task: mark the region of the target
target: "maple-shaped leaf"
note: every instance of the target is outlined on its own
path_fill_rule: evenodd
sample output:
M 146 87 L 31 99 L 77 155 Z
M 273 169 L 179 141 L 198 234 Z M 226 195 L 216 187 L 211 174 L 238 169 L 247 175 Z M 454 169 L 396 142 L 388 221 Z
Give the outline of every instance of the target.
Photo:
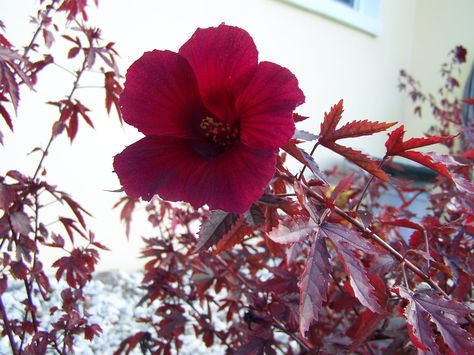
M 380 168 L 378 162 L 361 152 L 339 144 L 335 142 L 340 139 L 365 136 L 384 131 L 396 123 L 393 123 L 363 120 L 349 122 L 339 128 L 336 128 L 342 117 L 343 109 L 343 100 L 341 99 L 338 103 L 332 107 L 329 113 L 326 113 L 321 126 L 318 142 L 327 148 L 343 156 L 352 162 L 373 175 L 384 181 L 388 181 L 388 177 Z
M 238 243 L 241 242 L 244 237 L 250 234 L 252 230 L 247 224 L 244 217 L 239 217 L 237 220 L 230 228 L 222 237 L 217 243 L 216 248 L 213 252 L 214 256 L 222 252 L 231 248 Z
M 213 210 L 210 214 L 208 219 L 203 222 L 198 233 L 199 237 L 198 241 L 193 252 L 197 253 L 204 250 L 217 243 L 230 229 L 239 217 L 239 215 L 235 213 L 231 213 L 220 210 Z
M 301 219 L 296 219 L 288 223 L 288 226 L 279 223 L 278 227 L 272 229 L 272 230 L 268 235 L 271 240 L 277 243 L 282 244 L 286 244 L 298 242 L 304 239 L 313 232 L 318 229 L 317 225 L 313 220 Z
M 59 7 L 56 11 L 63 11 L 67 13 L 67 21 L 71 21 L 78 17 L 78 15 L 81 15 L 84 20 L 85 21 L 89 20 L 85 9 L 87 4 L 87 1 L 81 0 L 63 0 Z M 97 7 L 98 4 L 98 0 L 94 0 L 94 1 Z
M 441 137 L 435 136 L 424 138 L 412 138 L 404 142 L 404 133 L 405 135 L 404 125 L 402 125 L 390 133 L 385 145 L 387 150 L 386 157 L 393 156 L 400 156 L 416 162 L 429 168 L 450 179 L 451 179 L 451 175 L 446 166 L 446 165 L 439 161 L 437 163 L 433 158 L 433 156 L 412 150 L 413 149 L 448 141 L 452 139 L 452 136 L 447 136 Z
M 300 294 L 299 313 L 300 317 L 299 326 L 301 335 L 304 337 L 310 326 L 318 321 L 319 315 L 323 302 L 327 301 L 328 284 L 330 280 L 329 273 L 330 273 L 329 254 L 324 239 L 317 233 L 313 241 L 310 253 L 307 260 L 304 272 L 298 285 L 300 289 Z
M 469 308 L 453 300 L 448 300 L 439 296 L 432 296 L 422 293 L 413 292 L 401 286 L 393 290 L 408 301 L 404 315 L 407 320 L 410 338 L 415 346 L 422 350 L 429 351 L 436 354 L 440 354 L 431 322 L 435 324 L 437 329 L 443 338 L 447 346 L 456 354 L 474 354 L 474 342 L 468 332 L 461 327 L 458 321 L 467 315 L 472 312 Z
M 71 288 L 82 287 L 91 279 L 91 274 L 94 272 L 95 266 L 98 260 L 98 251 L 90 248 L 84 249 L 77 248 L 72 250 L 70 256 L 64 256 L 54 262 L 52 266 L 57 267 L 56 278 L 59 281 L 63 274 L 66 273 L 66 279 L 67 283 Z
M 350 280 L 350 284 L 356 297 L 361 303 L 372 311 L 378 313 L 384 313 L 375 294 L 375 289 L 371 283 L 364 267 L 359 257 L 355 255 L 348 246 L 364 253 L 374 255 L 378 255 L 382 254 L 381 250 L 377 248 L 367 240 L 362 237 L 359 233 L 344 226 L 330 223 L 325 223 L 321 225 L 321 234 L 332 241 L 340 257 L 347 274 Z

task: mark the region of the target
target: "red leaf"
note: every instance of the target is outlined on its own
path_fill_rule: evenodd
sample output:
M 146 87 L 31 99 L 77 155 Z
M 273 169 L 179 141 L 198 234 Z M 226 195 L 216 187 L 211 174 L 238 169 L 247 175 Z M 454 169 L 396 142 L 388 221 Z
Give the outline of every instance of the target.
M 16 233 L 27 235 L 32 229 L 30 223 L 29 217 L 23 212 L 21 210 L 10 215 L 10 218 L 13 230 Z
M 474 105 L 474 98 L 467 98 L 463 100 L 463 102 L 470 105 Z
M 18 261 L 14 261 L 10 264 L 12 276 L 13 275 L 16 279 L 21 279 L 19 280 L 26 279 L 28 273 L 28 269 L 26 265 L 22 262 Z
M 344 146 L 335 143 L 330 147 L 328 148 L 341 155 L 368 172 L 383 181 L 389 181 L 388 177 L 382 169 L 380 168 L 379 163 L 360 151 Z
M 296 145 L 296 144 L 301 143 L 300 141 L 293 139 L 291 139 L 288 144 L 283 147 L 282 148 L 282 149 L 303 164 L 306 164 L 306 161 L 304 157 L 301 152 Z
M 240 217 L 231 227 L 225 235 L 221 238 L 217 244 L 215 249 L 212 254 L 216 255 L 222 252 L 231 248 L 238 243 L 241 242 L 244 237 L 252 233 L 252 229 L 246 224 L 244 218 Z
M 115 72 L 111 71 L 105 73 L 105 88 L 106 96 L 105 95 L 106 102 L 106 109 L 109 114 L 111 107 L 113 103 L 115 107 L 120 119 L 121 119 L 121 115 L 119 101 L 119 96 L 123 89 L 119 83 L 116 79 Z
M 78 17 L 79 13 L 86 22 L 89 19 L 85 10 L 87 4 L 87 0 L 63 0 L 63 1 L 57 11 L 63 11 L 67 13 L 67 21 L 71 21 Z M 95 0 L 96 6 L 97 4 L 97 0 Z
M 0 209 L 4 210 L 5 211 L 9 208 L 10 204 L 14 202 L 17 198 L 17 196 L 13 188 L 12 188 L 8 185 L 0 183 Z
M 129 354 L 137 345 L 143 339 L 148 338 L 150 337 L 150 333 L 146 332 L 139 332 L 134 335 L 129 337 L 122 341 L 119 347 L 114 353 L 114 355 L 119 355 L 124 353 L 125 351 L 125 354 Z
M 68 52 L 68 58 L 70 59 L 76 57 L 79 52 L 81 48 L 79 47 L 72 47 Z
M 89 341 L 93 340 L 94 337 L 99 336 L 102 331 L 101 327 L 97 324 L 93 324 L 91 325 L 87 325 L 84 330 L 84 335 L 85 339 L 89 340 Z
M 63 257 L 55 261 L 52 266 L 58 268 L 56 275 L 58 281 L 65 272 L 66 274 L 66 280 L 69 286 L 73 288 L 84 286 L 86 282 L 91 279 L 91 275 L 95 268 L 95 265 L 98 259 L 98 254 L 96 250 L 90 249 L 82 249 L 76 248 L 71 252 L 70 256 Z
M 335 246 L 342 261 L 347 274 L 350 280 L 350 284 L 358 300 L 372 311 L 378 313 L 386 313 L 381 307 L 378 299 L 375 294 L 375 290 L 373 286 L 370 282 L 365 269 L 359 257 L 355 255 L 347 246 L 350 246 L 364 253 L 375 255 L 380 255 L 381 251 L 365 239 L 360 236 L 360 234 L 344 226 L 328 223 L 324 223 L 321 227 L 321 234 L 330 239 Z
M 8 112 L 4 107 L 4 106 L 0 104 L 0 114 L 4 119 L 7 125 L 10 129 L 11 130 L 13 130 L 13 124 L 10 116 Z M 3 101 L 1 98 L 4 97 L 1 93 L 0 96 L 0 101 Z
M 418 230 L 422 232 L 424 232 L 424 227 L 421 225 L 417 223 L 411 221 L 405 218 L 401 219 L 399 219 L 388 221 L 381 221 L 382 224 L 403 227 Z
M 200 230 L 198 234 L 199 238 L 194 250 L 195 253 L 202 251 L 217 243 L 230 229 L 235 222 L 239 217 L 239 215 L 234 213 L 230 213 L 219 210 L 216 210 L 211 212 L 208 219 L 203 222 L 201 226 Z
M 474 159 L 474 148 L 471 149 L 463 153 L 463 156 L 468 159 Z
M 308 116 L 303 116 L 297 113 L 294 113 L 293 116 L 294 121 L 296 122 L 300 122 L 305 120 L 309 118 Z
M 209 330 L 205 330 L 203 334 L 203 341 L 208 348 L 212 346 L 214 343 L 214 332 Z
M 304 337 L 310 326 L 318 321 L 323 302 L 327 301 L 328 284 L 330 280 L 329 275 L 330 269 L 329 258 L 329 254 L 326 247 L 324 239 L 318 233 L 315 237 L 306 264 L 304 272 L 298 285 L 300 289 L 300 300 L 299 307 L 300 319 L 299 326 L 301 335 Z
M 385 145 L 387 150 L 386 156 L 400 156 L 417 162 L 432 169 L 445 176 L 451 178 L 449 173 L 445 165 L 441 163 L 437 163 L 433 161 L 432 157 L 418 152 L 408 151 L 412 149 L 431 145 L 447 141 L 452 139 L 452 136 L 446 136 L 442 137 L 434 136 L 426 138 L 412 138 L 406 141 L 403 141 L 405 132 L 403 124 L 400 127 L 390 133 Z
M 304 239 L 309 235 L 317 230 L 318 228 L 317 224 L 312 220 L 295 219 L 288 223 L 288 226 L 281 224 L 277 227 L 272 229 L 268 236 L 272 240 L 277 243 L 282 244 L 286 244 L 298 242 Z
M 388 181 L 388 177 L 379 167 L 377 162 L 359 151 L 337 144 L 336 141 L 340 139 L 365 136 L 384 131 L 394 125 L 395 123 L 378 122 L 378 121 L 371 122 L 366 120 L 349 122 L 338 129 L 336 128 L 342 117 L 343 109 L 343 100 L 340 100 L 337 104 L 332 107 L 329 113 L 326 114 L 322 123 L 319 138 L 319 143 L 329 149 L 341 155 L 383 181 Z
M 77 133 L 78 129 L 78 118 L 77 113 L 73 113 L 69 120 L 68 124 L 66 130 L 67 128 L 68 137 L 69 137 L 71 142 L 73 141 Z
M 0 44 L 2 44 L 4 46 L 8 47 L 12 47 L 11 43 L 1 34 L 0 35 Z
M 350 350 L 351 353 L 356 351 L 358 347 L 364 343 L 378 328 L 380 323 L 387 316 L 376 313 L 374 313 L 368 309 L 366 309 L 360 314 L 349 329 L 348 329 L 347 333 L 353 340 Z
M 445 342 L 455 354 L 472 354 L 474 351 L 474 342 L 470 335 L 459 325 L 459 320 L 472 312 L 469 308 L 453 300 L 449 300 L 436 296 L 430 296 L 426 294 L 413 292 L 406 289 L 400 286 L 394 291 L 409 302 L 405 309 L 405 316 L 407 320 L 410 337 L 415 346 L 423 350 L 429 350 L 435 353 L 439 353 L 439 349 L 435 339 L 435 335 L 431 326 L 430 321 L 434 323 L 441 334 Z

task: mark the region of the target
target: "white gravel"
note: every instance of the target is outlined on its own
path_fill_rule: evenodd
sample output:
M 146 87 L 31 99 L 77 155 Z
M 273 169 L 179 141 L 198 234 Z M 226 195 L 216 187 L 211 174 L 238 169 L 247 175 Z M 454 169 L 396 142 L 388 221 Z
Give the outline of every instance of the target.
M 157 302 L 150 307 L 146 304 L 137 307 L 138 302 L 146 292 L 139 288 L 142 277 L 142 273 L 115 272 L 98 274 L 85 288 L 84 292 L 87 302 L 86 309 L 91 315 L 88 322 L 100 324 L 103 333 L 91 341 L 86 340 L 81 336 L 77 336 L 75 342 L 75 354 L 113 354 L 123 339 L 134 334 L 138 331 L 147 331 L 146 324 L 136 322 L 136 317 L 153 315 Z M 186 329 L 186 333 L 182 338 L 184 345 L 180 350 L 180 354 L 225 354 L 225 348 L 217 344 L 208 349 L 200 339 L 196 339 L 192 326 L 188 321 Z M 49 301 L 42 301 L 41 297 L 37 297 L 35 305 L 38 309 L 39 318 L 44 328 L 52 323 L 54 315 L 50 317 L 49 310 L 53 305 L 60 306 L 61 302 L 60 291 L 66 287 L 65 281 L 53 282 L 55 277 L 51 277 L 52 285 L 55 289 Z M 22 318 L 23 308 L 21 302 L 25 297 L 21 283 L 10 283 L 9 288 L 2 298 L 10 318 Z M 9 354 L 11 351 L 7 336 L 0 339 L 0 354 Z M 141 354 L 139 346 L 130 354 Z M 221 329 L 225 324 L 215 324 L 217 329 Z M 149 332 L 154 335 L 153 329 Z M 214 319 L 219 323 L 219 319 Z

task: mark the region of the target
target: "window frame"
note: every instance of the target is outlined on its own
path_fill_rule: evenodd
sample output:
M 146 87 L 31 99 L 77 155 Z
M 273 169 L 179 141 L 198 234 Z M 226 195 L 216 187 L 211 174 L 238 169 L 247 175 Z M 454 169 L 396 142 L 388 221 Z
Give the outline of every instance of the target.
M 380 0 L 355 0 L 353 6 L 348 5 L 334 0 L 279 0 L 287 3 L 310 11 L 319 14 L 343 24 L 374 36 L 378 36 L 382 34 L 382 23 L 380 17 Z

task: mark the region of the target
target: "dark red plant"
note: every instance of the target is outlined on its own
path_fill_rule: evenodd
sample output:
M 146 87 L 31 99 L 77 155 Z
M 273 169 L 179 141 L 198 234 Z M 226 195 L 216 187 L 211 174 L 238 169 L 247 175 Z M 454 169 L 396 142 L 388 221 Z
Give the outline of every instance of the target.
M 119 83 L 120 78 L 115 61 L 116 54 L 113 43 L 102 41 L 99 29 L 91 27 L 85 22 L 79 20 L 78 15 L 87 21 L 86 8 L 88 0 L 41 0 L 31 19 L 25 18 L 25 26 L 34 26 L 31 40 L 24 45 L 9 43 L 8 32 L 0 35 L 0 115 L 11 133 L 5 140 L 0 130 L 0 143 L 7 145 L 14 139 L 15 116 L 19 106 L 32 104 L 20 96 L 20 85 L 37 90 L 36 83 L 47 78 L 38 75 L 44 68 L 54 63 L 65 72 L 64 81 L 70 80 L 70 89 L 59 97 L 55 97 L 46 103 L 57 108 L 57 115 L 53 119 L 49 137 L 44 137 L 44 147 L 28 147 L 28 141 L 23 149 L 31 151 L 33 160 L 37 154 L 37 162 L 27 171 L 0 171 L 0 302 L 1 336 L 7 338 L 13 355 L 50 353 L 69 354 L 74 352 L 74 344 L 77 337 L 92 340 L 102 332 L 100 325 L 91 322 L 85 306 L 87 302 L 83 293 L 84 286 L 91 280 L 100 256 L 99 251 L 107 248 L 97 240 L 86 224 L 90 215 L 70 194 L 47 182 L 46 159 L 54 159 L 53 149 L 55 140 L 67 135 L 72 144 L 77 136 L 82 120 L 93 128 L 94 124 L 90 109 L 77 98 L 77 91 L 81 86 L 84 73 L 90 71 L 98 74 L 99 83 L 105 82 L 105 108 L 109 111 L 112 103 L 117 103 L 121 87 Z M 53 317 L 50 322 L 43 320 L 39 309 L 43 301 L 49 299 L 53 290 L 46 266 L 54 268 L 57 280 L 64 279 L 67 285 L 61 292 L 61 301 L 50 309 L 44 311 Z M 23 297 L 14 300 L 15 304 L 5 304 L 3 295 L 16 285 L 23 289 Z M 46 249 L 54 249 L 60 256 L 49 265 L 45 265 L 44 254 Z M 63 56 L 59 55 L 56 44 L 61 42 L 67 46 L 72 44 Z M 9 311 L 14 308 L 21 310 L 20 316 Z M 8 30 L 0 20 L 0 31 Z M 60 16 L 63 11 L 67 20 Z M 8 6 L 16 6 L 11 2 Z
M 212 353 L 218 344 L 232 354 L 354 353 L 367 354 L 416 354 L 418 350 L 439 354 L 470 354 L 474 352 L 472 310 L 462 303 L 472 300 L 474 275 L 474 188 L 469 180 L 473 164 L 462 154 L 443 155 L 415 150 L 438 143 L 450 143 L 456 139 L 456 130 L 440 136 L 405 139 L 404 125 L 390 131 L 385 144 L 386 154 L 378 159 L 339 143 L 339 139 L 367 136 L 390 129 L 395 123 L 372 122 L 365 120 L 351 121 L 338 128 L 343 112 L 342 100 L 324 116 L 318 135 L 298 130 L 279 153 L 275 173 L 263 195 L 242 213 L 203 209 L 195 210 L 184 204 L 174 205 L 155 197 L 147 207 L 148 220 L 159 231 L 157 236 L 145 239 L 146 245 L 143 254 L 148 260 L 143 281 L 147 294 L 142 301 L 161 306 L 157 318 L 141 319 L 149 325 L 150 332 L 138 332 L 123 341 L 116 353 L 127 353 L 140 344 L 142 351 L 168 355 L 181 349 L 183 330 L 190 326 Z M 337 170 L 321 171 L 313 154 L 320 144 L 332 150 L 364 170 L 349 172 Z M 397 178 L 413 168 L 395 162 L 394 157 L 417 163 L 426 170 L 418 170 L 409 177 L 428 176 L 421 185 Z M 122 217 L 129 227 L 137 200 L 124 197 Z M 291 172 L 285 163 L 288 154 L 302 164 L 299 173 Z M 298 145 L 304 141 L 316 141 L 309 154 Z M 421 210 L 416 206 L 421 196 L 426 196 L 426 207 Z M 395 202 L 388 202 L 385 196 L 390 193 L 398 197 Z M 216 319 L 225 320 L 226 328 L 217 327 Z M 307 117 L 295 114 L 295 123 Z M 447 128 L 446 122 L 441 121 L 440 127 Z M 452 119 L 446 112 L 441 118 Z
M 145 293 L 139 304 L 148 304 L 151 310 L 137 319 L 142 325 L 119 345 L 117 355 L 140 349 L 143 354 L 172 354 L 180 352 L 190 332 L 213 353 L 244 354 L 415 354 L 423 351 L 435 354 L 474 354 L 474 320 L 472 308 L 474 275 L 474 224 L 473 151 L 464 151 L 459 143 L 461 101 L 457 97 L 457 71 L 468 55 L 460 45 L 450 52 L 450 62 L 441 67 L 446 83 L 437 95 L 426 95 L 405 71 L 401 79 L 414 101 L 426 99 L 437 121 L 427 137 L 406 139 L 404 126 L 358 119 L 339 126 L 343 111 L 342 99 L 324 115 L 318 135 L 295 129 L 293 125 L 308 118 L 291 112 L 304 98 L 293 75 L 274 63 L 258 63 L 256 48 L 246 31 L 225 25 L 198 31 L 178 52 L 156 51 L 147 53 L 132 66 L 127 77 L 126 91 L 123 98 L 113 43 L 102 41 L 99 29 L 87 26 L 86 0 L 43 0 L 33 23 L 36 28 L 31 41 L 24 46 L 13 44 L 0 21 L 0 111 L 2 130 L 14 129 L 16 109 L 26 102 L 19 96 L 20 86 L 35 88 L 43 68 L 56 63 L 74 73 L 68 93 L 47 103 L 58 110 L 44 147 L 32 148 L 39 160 L 30 171 L 0 171 L 0 308 L 1 336 L 6 338 L 13 354 L 73 353 L 78 336 L 92 341 L 101 334 L 101 325 L 90 322 L 84 286 L 91 280 L 103 246 L 87 226 L 89 214 L 70 194 L 47 182 L 46 160 L 53 159 L 55 139 L 69 139 L 73 144 L 78 134 L 87 133 L 82 124 L 94 127 L 94 110 L 75 96 L 87 70 L 99 75 L 104 86 L 104 112 L 122 106 L 125 118 L 147 136 L 121 153 L 115 161 L 129 195 L 118 200 L 127 234 L 132 234 L 133 217 L 141 203 L 139 197 L 149 199 L 155 194 L 174 200 L 188 200 L 200 209 L 167 201 L 154 196 L 144 209 L 154 233 L 146 238 L 143 256 L 146 260 L 142 284 Z M 53 248 L 62 254 L 53 263 L 56 278 L 67 281 L 59 303 L 48 311 L 56 316 L 50 325 L 43 321 L 37 307 L 52 291 L 50 278 L 44 268 L 43 249 Z M 388 131 L 385 155 L 376 158 L 350 147 L 350 138 Z M 318 167 L 316 149 L 322 145 L 352 162 L 350 171 L 334 168 L 324 172 Z M 25 296 L 13 301 L 22 314 L 11 313 L 4 301 L 13 284 L 19 285 Z M 450 147 L 450 156 L 417 150 L 440 143 Z M 52 49 L 59 40 L 70 45 L 62 61 Z M 288 164 L 289 155 L 300 164 L 296 170 Z M 303 141 L 315 143 L 310 152 L 302 148 Z M 56 206 L 55 213 L 50 212 L 46 221 L 42 210 Z M 140 152 L 129 159 L 124 159 L 131 150 Z M 55 21 L 63 13 L 67 23 Z M 137 148 L 151 148 L 146 155 Z M 474 97 L 463 101 L 474 105 Z M 8 145 L 11 133 L 2 142 Z
M 114 167 L 124 189 L 130 197 L 150 200 L 155 193 L 165 200 L 189 202 L 196 208 L 207 204 L 210 208 L 242 213 L 260 197 L 274 174 L 278 149 L 287 144 L 294 132 L 293 109 L 304 102 L 304 96 L 294 75 L 285 68 L 269 62 L 258 63 L 258 52 L 250 35 L 242 29 L 222 24 L 216 28 L 200 29 L 180 48 L 179 53 L 157 50 L 146 53 L 129 68 L 126 77 L 125 88 L 120 98 L 123 119 L 144 133 L 146 137 L 128 147 L 114 159 Z

